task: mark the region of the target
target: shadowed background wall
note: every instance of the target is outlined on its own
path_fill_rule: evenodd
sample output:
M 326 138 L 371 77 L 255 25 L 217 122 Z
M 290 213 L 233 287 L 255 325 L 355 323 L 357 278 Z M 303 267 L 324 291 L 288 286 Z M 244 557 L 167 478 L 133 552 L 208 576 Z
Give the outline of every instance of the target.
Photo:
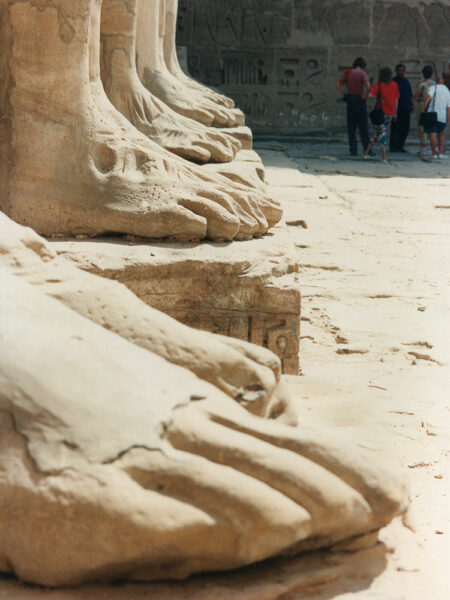
M 177 36 L 177 45 L 186 58 L 188 70 L 197 80 L 218 88 L 234 99 L 247 115 L 247 122 L 256 134 L 290 134 L 341 130 L 345 125 L 345 110 L 333 85 L 343 71 L 351 65 L 355 57 L 361 55 L 367 59 L 369 76 L 376 78 L 380 67 L 403 62 L 407 68 L 407 76 L 415 88 L 421 79 L 421 69 L 426 64 L 432 64 L 439 73 L 446 69 L 450 59 L 450 0 L 434 1 L 402 0 L 180 0 Z

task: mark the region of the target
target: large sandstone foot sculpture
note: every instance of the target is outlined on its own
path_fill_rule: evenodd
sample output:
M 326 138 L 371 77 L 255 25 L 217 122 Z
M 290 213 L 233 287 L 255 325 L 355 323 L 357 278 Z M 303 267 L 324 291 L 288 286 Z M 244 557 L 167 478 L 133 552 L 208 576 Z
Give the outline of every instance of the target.
M 107 95 L 113 104 L 137 129 L 164 148 L 187 159 L 202 162 L 230 162 L 243 145 L 232 136 L 204 126 L 197 122 L 179 115 L 152 95 L 141 83 L 137 74 L 135 61 L 136 43 L 137 0 L 130 1 L 104 0 L 102 6 L 101 38 L 102 46 L 102 79 Z M 155 30 L 154 37 L 158 35 Z
M 74 4 L 59 0 L 47 1 L 38 5 L 3 1 L 0 6 L 2 92 L 0 96 L 2 144 L 0 148 L 0 183 L 2 187 L 1 208 L 16 220 L 44 234 L 84 234 L 92 236 L 110 232 L 126 233 L 155 238 L 170 237 L 182 240 L 207 238 L 218 240 L 245 239 L 263 233 L 281 217 L 281 209 L 273 201 L 208 175 L 170 154 L 141 134 L 111 105 L 104 92 L 99 73 L 101 0 L 83 0 Z
M 142 302 L 122 284 L 98 277 L 76 268 L 57 256 L 45 241 L 30 229 L 17 225 L 0 212 L 0 266 L 4 266 L 9 272 L 24 279 L 48 295 L 59 300 L 68 307 L 94 322 L 175 364 L 188 369 L 202 379 L 214 385 L 253 413 L 268 418 L 275 418 L 289 424 L 296 424 L 296 414 L 281 382 L 281 361 L 271 352 L 259 346 L 206 332 L 193 330 Z
M 239 120 L 232 110 L 213 101 L 201 91 L 186 85 L 184 81 L 172 75 L 166 65 L 164 57 L 164 46 L 166 7 L 164 0 L 139 0 L 138 9 L 137 42 L 138 71 L 142 81 L 148 90 L 176 112 L 208 126 L 212 125 L 218 127 L 234 127 L 239 125 Z M 159 36 L 152 35 L 155 31 L 159 32 Z
M 338 438 L 333 432 L 311 427 L 289 427 L 252 415 L 232 399 L 187 370 L 173 364 L 87 319 L 0 267 L 0 468 L 0 569 L 31 582 L 46 585 L 69 585 L 91 580 L 125 578 L 146 580 L 185 577 L 194 572 L 238 567 L 279 554 L 327 546 L 377 530 L 406 509 L 407 490 L 402 474 L 380 453 Z
M 234 108 L 234 101 L 226 96 L 194 80 L 184 73 L 179 63 L 176 47 L 176 29 L 178 10 L 178 0 L 161 0 L 165 5 L 165 29 L 163 43 L 164 59 L 167 67 L 170 73 L 188 87 L 200 93 L 214 103 L 232 110 L 238 125 L 245 125 L 245 115 L 240 109 Z

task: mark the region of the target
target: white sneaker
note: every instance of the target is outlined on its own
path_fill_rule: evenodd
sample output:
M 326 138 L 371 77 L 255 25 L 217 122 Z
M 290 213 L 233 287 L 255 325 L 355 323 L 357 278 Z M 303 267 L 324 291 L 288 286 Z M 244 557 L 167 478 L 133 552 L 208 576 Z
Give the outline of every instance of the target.
M 448 155 L 444 154 L 439 154 L 439 158 L 442 159 L 447 159 L 448 157 Z
M 432 157 L 432 159 L 439 159 L 439 154 L 433 154 Z

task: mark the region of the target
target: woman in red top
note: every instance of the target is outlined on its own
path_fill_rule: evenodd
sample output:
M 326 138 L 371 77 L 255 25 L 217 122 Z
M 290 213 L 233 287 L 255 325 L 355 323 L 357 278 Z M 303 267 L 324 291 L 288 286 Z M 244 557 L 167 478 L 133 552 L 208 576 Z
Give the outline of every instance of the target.
M 378 98 L 377 107 L 378 109 L 381 101 L 381 108 L 385 116 L 384 121 L 381 125 L 378 125 L 365 152 L 364 157 L 366 159 L 375 143 L 379 142 L 381 147 L 382 157 L 382 161 L 386 163 L 387 132 L 392 120 L 396 118 L 398 101 L 400 94 L 398 86 L 396 82 L 392 81 L 392 71 L 388 66 L 380 70 L 379 77 L 379 82 L 370 90 L 369 97 Z

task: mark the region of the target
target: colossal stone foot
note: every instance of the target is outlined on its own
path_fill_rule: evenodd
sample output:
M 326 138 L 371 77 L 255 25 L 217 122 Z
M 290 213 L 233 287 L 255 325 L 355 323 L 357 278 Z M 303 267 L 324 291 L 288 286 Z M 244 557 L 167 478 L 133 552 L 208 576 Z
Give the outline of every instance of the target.
M 178 0 L 165 0 L 165 9 L 164 22 L 163 53 L 166 66 L 171 74 L 187 86 L 200 93 L 214 103 L 229 109 L 233 109 L 235 104 L 233 100 L 218 92 L 194 80 L 184 73 L 180 66 L 176 50 L 176 28 L 178 9 Z M 235 111 L 236 116 L 240 113 L 238 125 L 245 125 L 244 115 L 239 111 Z M 145 0 L 139 0 L 141 4 Z
M 165 435 L 174 448 L 206 458 L 216 464 L 232 468 L 257 479 L 296 503 L 308 512 L 307 530 L 296 543 L 285 549 L 285 553 L 313 549 L 334 545 L 338 542 L 379 530 L 393 518 L 407 509 L 409 488 L 406 476 L 394 465 L 387 466 L 387 453 L 383 452 L 383 443 L 380 439 L 377 449 L 364 448 L 363 439 L 350 441 L 330 428 L 319 427 L 315 424 L 300 423 L 299 427 L 289 427 L 244 413 L 238 405 L 226 407 L 217 399 L 208 399 L 185 408 L 181 407 L 174 411 Z
M 87 273 L 68 264 L 63 258 L 57 257 L 46 241 L 31 230 L 15 223 L 0 213 L 0 264 L 13 274 L 24 279 L 47 295 L 59 300 L 68 307 L 94 322 L 177 365 L 187 368 L 201 379 L 214 385 L 253 413 L 268 418 L 275 418 L 291 424 L 295 423 L 296 416 L 288 395 L 280 382 L 281 376 L 281 365 L 279 360 L 272 352 L 255 345 L 201 331 L 195 331 L 145 304 L 121 284 Z
M 253 416 L 221 392 L 188 372 L 96 325 L 2 269 L 0 273 L 0 300 L 4 316 L 0 322 L 0 504 L 0 569 L 41 585 L 70 585 L 92 580 L 181 578 L 196 572 L 234 568 L 276 555 L 311 547 L 324 547 L 377 530 L 406 509 L 407 490 L 402 474 L 381 453 L 367 451 L 321 429 L 288 427 Z M 42 352 L 42 339 L 46 339 L 46 352 Z
M 147 89 L 176 112 L 184 116 L 195 120 L 207 126 L 224 127 L 237 127 L 238 121 L 232 110 L 219 106 L 207 98 L 203 97 L 202 93 L 188 87 L 166 70 L 157 71 L 146 67 L 143 72 L 143 77 L 142 81 Z
M 239 119 L 233 110 L 220 105 L 206 97 L 202 92 L 188 86 L 181 80 L 173 76 L 167 67 L 164 58 L 165 16 L 165 3 L 158 0 L 139 0 L 138 7 L 137 36 L 137 62 L 139 75 L 146 88 L 153 94 L 176 112 L 208 126 L 213 125 L 219 127 L 233 127 L 239 124 Z
M 43 234 L 78 234 L 95 235 L 114 232 L 157 238 L 230 240 L 237 237 L 247 238 L 265 231 L 271 220 L 264 198 L 247 197 L 247 192 L 193 170 L 138 132 L 107 100 L 99 76 L 100 0 L 84 0 L 71 8 L 61 0 L 38 7 L 22 3 L 2 4 L 1 34 L 5 41 L 4 64 L 10 67 L 4 79 L 7 93 L 1 97 L 3 119 L 0 124 L 2 137 L 6 142 L 2 147 L 1 184 L 8 194 L 0 199 L 3 210 L 17 221 L 31 226 Z
M 255 182 L 255 169 L 248 169 L 232 163 L 225 166 L 215 165 L 206 165 L 199 167 L 191 165 L 186 168 L 186 164 L 179 163 L 179 168 L 183 170 L 183 176 L 188 178 L 197 183 L 201 181 L 208 185 L 212 185 L 223 193 L 233 197 L 236 207 L 236 212 L 240 217 L 240 228 L 236 239 L 248 239 L 255 235 L 261 235 L 281 220 L 283 212 L 279 201 L 267 195 L 267 186 L 260 180 Z M 243 224 L 247 221 L 247 227 Z
M 137 129 L 164 148 L 187 159 L 199 162 L 230 162 L 242 146 L 238 135 L 219 132 L 178 114 L 156 98 L 142 85 L 137 74 L 135 62 L 136 12 L 137 0 L 132 3 L 114 0 L 104 0 L 102 6 L 101 40 L 102 44 L 102 79 L 107 95 L 113 104 Z
M 239 177 L 233 178 L 228 173 L 226 177 L 217 172 L 213 174 L 206 172 L 201 168 L 191 164 L 166 152 L 160 147 L 151 144 L 152 151 L 158 150 L 158 156 L 162 155 L 172 184 L 176 186 L 176 182 L 187 190 L 192 189 L 197 198 L 199 204 L 203 205 L 203 198 L 217 203 L 239 220 L 239 229 L 234 239 L 241 240 L 250 239 L 255 236 L 262 235 L 271 227 L 278 223 L 282 216 L 282 210 L 279 202 L 267 196 L 266 189 L 256 189 L 251 177 L 245 177 L 243 173 L 239 173 Z M 101 85 L 91 85 L 96 101 L 96 105 L 101 107 L 102 113 L 122 131 L 126 138 L 134 140 L 148 152 L 149 140 L 138 135 L 137 130 L 108 102 L 106 102 Z M 221 239 L 217 237 L 212 239 Z

